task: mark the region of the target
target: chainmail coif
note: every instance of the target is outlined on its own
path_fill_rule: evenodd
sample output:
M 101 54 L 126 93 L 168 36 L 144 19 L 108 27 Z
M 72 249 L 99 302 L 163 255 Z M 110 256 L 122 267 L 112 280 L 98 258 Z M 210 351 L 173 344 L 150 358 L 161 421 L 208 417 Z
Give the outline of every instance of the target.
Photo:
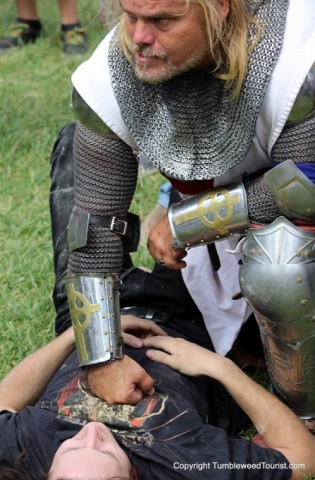
M 152 84 L 137 79 L 134 70 L 121 50 L 119 44 L 112 44 L 108 57 L 112 86 L 124 121 L 136 143 L 155 167 L 169 177 L 184 181 L 210 179 L 224 174 L 233 167 L 241 163 L 247 154 L 254 135 L 257 119 L 269 80 L 281 50 L 289 0 L 251 0 L 248 4 L 250 14 L 257 19 L 261 27 L 260 40 L 249 56 L 247 72 L 240 94 L 236 99 L 231 100 L 229 91 L 225 89 L 224 82 L 211 74 L 211 68 L 194 69 L 161 83 Z M 251 28 L 249 43 L 255 38 L 256 30 Z
M 78 121 L 74 141 L 75 205 L 93 215 L 102 216 L 116 216 L 122 220 L 126 217 L 136 186 L 138 167 L 136 159 L 131 148 L 127 145 L 114 134 L 103 134 L 90 130 Z M 123 251 L 122 246 L 122 240 L 120 236 L 103 227 L 89 225 L 87 246 L 71 252 L 67 271 L 71 274 L 98 273 L 118 273 L 121 267 Z

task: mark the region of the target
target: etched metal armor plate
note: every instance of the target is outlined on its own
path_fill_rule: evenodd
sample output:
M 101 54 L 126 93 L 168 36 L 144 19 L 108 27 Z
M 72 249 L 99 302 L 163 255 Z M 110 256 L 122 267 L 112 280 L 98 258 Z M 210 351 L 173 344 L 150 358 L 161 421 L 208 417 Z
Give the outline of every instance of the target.
M 290 406 L 297 415 L 304 419 L 315 418 L 315 300 L 314 289 L 315 267 L 315 233 L 301 230 L 283 217 L 281 217 L 267 227 L 260 229 L 250 229 L 242 246 L 244 260 L 240 270 L 240 284 L 243 295 L 255 313 L 259 324 L 268 367 L 275 393 Z

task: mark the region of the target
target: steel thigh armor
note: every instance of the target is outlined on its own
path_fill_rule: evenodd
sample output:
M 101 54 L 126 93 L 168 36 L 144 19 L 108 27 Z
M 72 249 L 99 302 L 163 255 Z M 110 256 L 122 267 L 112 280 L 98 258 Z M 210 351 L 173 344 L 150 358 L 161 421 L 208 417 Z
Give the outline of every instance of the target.
M 259 324 L 269 372 L 275 393 L 290 406 L 295 413 L 305 420 L 315 418 L 315 283 L 315 233 L 299 229 L 282 216 L 263 229 L 250 229 L 243 244 L 243 264 L 240 269 L 240 283 L 243 295 L 254 311 Z

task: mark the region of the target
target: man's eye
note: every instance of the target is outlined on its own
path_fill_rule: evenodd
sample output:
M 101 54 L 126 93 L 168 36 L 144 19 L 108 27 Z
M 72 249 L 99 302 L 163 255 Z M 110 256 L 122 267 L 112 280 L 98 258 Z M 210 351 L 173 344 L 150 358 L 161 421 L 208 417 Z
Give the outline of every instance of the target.
M 168 18 L 155 18 L 154 21 L 155 23 L 160 24 L 166 24 L 171 20 Z

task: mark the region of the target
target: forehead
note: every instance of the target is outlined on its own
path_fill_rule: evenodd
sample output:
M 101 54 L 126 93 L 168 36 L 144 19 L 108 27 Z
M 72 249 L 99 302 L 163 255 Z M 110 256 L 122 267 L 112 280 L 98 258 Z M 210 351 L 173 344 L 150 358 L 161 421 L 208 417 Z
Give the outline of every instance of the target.
M 165 12 L 177 14 L 183 14 L 187 6 L 188 1 L 184 0 L 121 0 L 121 5 L 123 10 L 140 15 L 144 16 L 148 16 L 155 15 L 159 13 Z

